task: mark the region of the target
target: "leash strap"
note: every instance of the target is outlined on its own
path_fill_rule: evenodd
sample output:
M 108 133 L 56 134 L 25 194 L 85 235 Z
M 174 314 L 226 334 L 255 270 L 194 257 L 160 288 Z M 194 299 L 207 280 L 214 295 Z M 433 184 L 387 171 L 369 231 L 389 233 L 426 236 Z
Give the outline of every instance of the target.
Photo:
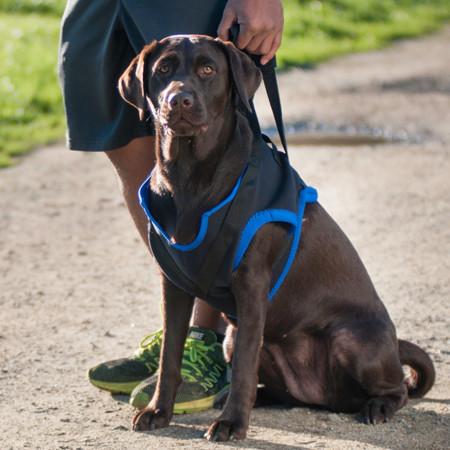
M 276 60 L 275 57 L 264 66 L 258 64 L 262 74 L 265 87 L 277 128 L 281 143 L 287 156 L 288 154 L 288 150 L 282 114 L 282 110 L 277 81 L 275 70 L 276 64 Z
M 288 150 L 282 114 L 282 110 L 278 86 L 276 74 L 275 70 L 276 66 L 276 57 L 272 58 L 266 65 L 261 65 L 260 60 L 261 56 L 249 54 L 249 55 L 255 64 L 261 71 L 266 91 L 274 118 L 281 143 L 286 154 L 288 157 Z M 239 33 L 239 24 L 235 23 L 230 30 L 231 41 L 236 44 L 237 42 L 237 37 Z M 260 127 L 257 120 L 256 112 L 253 105 L 253 101 L 251 103 L 253 114 L 252 122 L 256 122 L 256 129 L 260 131 Z

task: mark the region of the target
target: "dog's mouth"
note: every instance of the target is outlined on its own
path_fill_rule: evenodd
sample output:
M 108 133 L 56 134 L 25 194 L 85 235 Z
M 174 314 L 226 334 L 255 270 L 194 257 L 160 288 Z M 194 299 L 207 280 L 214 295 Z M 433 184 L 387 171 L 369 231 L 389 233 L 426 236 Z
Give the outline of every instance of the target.
M 184 114 L 179 113 L 175 115 L 171 114 L 167 116 L 162 115 L 160 116 L 161 120 L 160 121 L 164 128 L 173 135 L 178 136 L 193 136 L 205 133 L 207 131 L 208 127 L 207 123 L 203 120 L 199 119 L 195 119 Z
M 208 128 L 207 124 L 201 122 L 197 123 L 183 117 L 178 118 L 178 119 L 168 122 L 166 127 L 173 135 L 178 136 L 194 136 L 205 133 Z

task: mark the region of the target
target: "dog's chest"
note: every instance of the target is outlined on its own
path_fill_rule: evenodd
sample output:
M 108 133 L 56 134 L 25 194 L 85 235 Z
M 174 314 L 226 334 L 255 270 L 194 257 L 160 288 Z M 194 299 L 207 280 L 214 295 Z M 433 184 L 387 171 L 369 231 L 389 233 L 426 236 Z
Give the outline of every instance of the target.
M 273 270 L 273 283 L 275 287 L 289 257 L 295 243 L 296 228 L 302 219 L 298 217 L 299 207 L 299 194 L 305 186 L 284 155 L 263 142 L 253 151 L 252 157 L 245 171 L 241 175 L 230 193 L 216 205 L 203 213 L 194 239 L 186 244 L 175 243 L 172 237 L 176 226 L 175 209 L 171 197 L 156 195 L 149 188 L 149 183 L 144 183 L 140 191 L 141 203 L 149 219 L 149 242 L 153 253 L 164 274 L 178 287 L 194 296 L 205 299 L 214 307 L 231 316 L 235 315 L 235 304 L 231 289 L 231 275 L 238 267 L 255 234 L 264 225 L 271 222 L 284 222 L 292 227 L 284 248 L 280 248 L 281 264 Z

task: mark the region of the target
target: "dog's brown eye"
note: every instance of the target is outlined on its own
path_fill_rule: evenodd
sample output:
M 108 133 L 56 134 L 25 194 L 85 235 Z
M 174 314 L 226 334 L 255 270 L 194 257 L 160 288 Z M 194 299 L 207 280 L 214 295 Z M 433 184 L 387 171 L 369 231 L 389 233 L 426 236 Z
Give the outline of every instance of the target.
M 213 67 L 209 65 L 205 65 L 201 67 L 200 71 L 201 75 L 207 76 L 212 75 L 215 71 Z
M 164 63 L 163 63 L 159 65 L 157 69 L 159 73 L 163 74 L 167 74 L 168 73 L 170 69 L 168 64 Z

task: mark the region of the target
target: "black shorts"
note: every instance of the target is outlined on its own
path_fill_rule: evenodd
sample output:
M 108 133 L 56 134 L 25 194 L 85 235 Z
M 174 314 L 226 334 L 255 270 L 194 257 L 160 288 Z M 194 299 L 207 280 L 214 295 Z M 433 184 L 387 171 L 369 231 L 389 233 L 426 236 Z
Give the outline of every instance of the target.
M 137 111 L 120 98 L 117 88 L 118 79 L 135 55 L 150 41 L 174 34 L 207 34 L 216 37 L 216 31 L 221 19 L 226 0 L 69 0 L 63 17 L 59 53 L 59 72 L 67 120 L 67 144 L 70 149 L 90 151 L 105 151 L 115 149 L 125 145 L 135 138 L 154 134 L 152 122 L 140 122 Z

